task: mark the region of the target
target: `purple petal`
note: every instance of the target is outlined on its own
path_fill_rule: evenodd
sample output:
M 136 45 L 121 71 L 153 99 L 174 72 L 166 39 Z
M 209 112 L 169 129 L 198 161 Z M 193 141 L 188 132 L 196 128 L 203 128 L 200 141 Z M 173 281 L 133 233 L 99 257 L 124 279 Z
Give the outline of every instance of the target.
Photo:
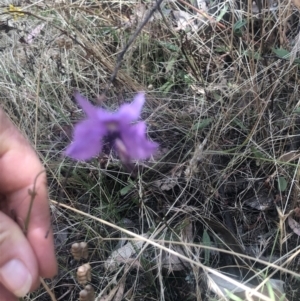
M 124 144 L 126 148 L 128 155 L 131 159 L 140 160 L 146 159 L 153 155 L 158 148 L 158 144 L 147 140 L 146 133 L 146 126 L 145 122 L 139 122 L 139 123 L 125 127 L 121 128 L 121 137 Z
M 120 118 L 116 113 L 114 113 L 104 110 L 100 108 L 97 108 L 97 119 L 104 124 L 108 124 L 112 123 L 119 124 Z
M 89 100 L 88 100 L 78 92 L 75 92 L 74 95 L 74 97 L 79 106 L 80 106 L 88 117 L 93 118 L 97 118 L 98 110 L 102 110 L 101 109 L 91 104 Z
M 125 104 L 121 105 L 119 110 L 115 114 L 118 119 L 122 122 L 129 123 L 133 121 L 135 121 L 140 117 L 141 111 L 145 101 L 145 95 L 142 91 L 134 97 L 133 101 L 129 104 Z
M 106 133 L 106 129 L 101 126 L 96 120 L 91 119 L 87 119 L 81 122 L 80 122 L 75 126 L 74 131 L 74 139 L 72 143 L 67 147 L 66 151 L 66 155 L 74 159 L 79 160 L 86 160 L 90 159 L 100 153 L 102 146 L 102 138 Z
M 104 125 L 105 123 L 108 128 L 114 128 L 115 132 L 120 130 L 120 128 L 129 124 L 133 121 L 137 120 L 139 117 L 145 100 L 144 93 L 138 93 L 134 98 L 134 100 L 129 104 L 124 104 L 120 106 L 119 110 L 115 112 L 110 112 L 99 108 L 95 108 L 97 109 L 97 116 L 98 120 L 102 122 Z

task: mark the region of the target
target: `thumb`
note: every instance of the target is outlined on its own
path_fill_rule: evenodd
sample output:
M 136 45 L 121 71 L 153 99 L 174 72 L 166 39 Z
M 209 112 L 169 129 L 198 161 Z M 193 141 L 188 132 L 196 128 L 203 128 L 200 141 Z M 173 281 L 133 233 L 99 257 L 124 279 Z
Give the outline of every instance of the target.
M 2 212 L 0 212 L 0 285 L 0 296 L 4 286 L 8 292 L 9 291 L 18 297 L 23 297 L 33 288 L 38 284 L 38 265 L 33 251 L 28 241 L 19 227 L 15 222 Z

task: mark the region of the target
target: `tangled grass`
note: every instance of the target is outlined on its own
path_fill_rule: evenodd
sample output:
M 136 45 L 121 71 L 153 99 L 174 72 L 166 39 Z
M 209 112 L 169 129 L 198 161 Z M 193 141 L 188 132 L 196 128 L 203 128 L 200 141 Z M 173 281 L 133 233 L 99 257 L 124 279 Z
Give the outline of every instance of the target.
M 221 282 L 211 275 L 228 275 L 235 287 L 226 298 L 250 300 L 253 293 L 260 300 L 299 300 L 299 252 L 297 231 L 299 216 L 299 153 L 300 139 L 298 58 L 299 40 L 299 11 L 295 2 L 244 3 L 239 5 L 234 1 L 213 1 L 196 5 L 190 1 L 164 1 L 126 52 L 115 81 L 107 88 L 120 54 L 153 5 L 151 1 L 67 1 L 3 2 L 0 29 L 0 75 L 1 103 L 15 123 L 34 145 L 47 170 L 57 254 L 60 268 L 58 276 L 47 283 L 57 300 L 75 300 L 82 289 L 75 276 L 79 263 L 73 260 L 70 251 L 73 242 L 86 241 L 89 247 L 89 262 L 92 268 L 92 285 L 99 300 L 223 300 L 226 293 L 218 291 Z M 83 116 L 71 99 L 74 89 L 111 110 L 133 97 L 134 92 L 147 91 L 147 103 L 143 115 L 149 127 L 149 137 L 160 144 L 160 151 L 147 162 L 136 162 L 133 176 L 123 168 L 115 154 L 107 149 L 99 157 L 89 162 L 73 162 L 63 156 L 63 151 L 72 138 L 72 125 Z M 116 260 L 112 253 L 129 244 L 135 248 L 131 256 Z M 271 279 L 283 280 L 287 298 L 276 295 L 277 287 L 265 285 Z M 43 288 L 29 296 L 28 300 L 49 300 L 49 295 Z M 43 27 L 29 44 L 28 37 L 37 26 Z M 117 268 L 109 268 L 108 260 L 116 264 Z M 252 287 L 259 284 L 263 287 L 256 292 Z M 8 10 L 9 3 L 20 9 Z M 287 226 L 292 217 L 294 227 Z M 254 286 L 247 289 L 247 280 Z

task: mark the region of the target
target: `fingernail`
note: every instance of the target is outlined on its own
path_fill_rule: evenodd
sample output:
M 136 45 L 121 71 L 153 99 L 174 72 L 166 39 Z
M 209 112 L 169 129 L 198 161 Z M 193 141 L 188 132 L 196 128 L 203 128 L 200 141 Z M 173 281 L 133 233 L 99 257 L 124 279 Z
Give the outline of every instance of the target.
M 21 261 L 17 259 L 13 259 L 4 265 L 0 269 L 0 278 L 3 285 L 14 294 L 18 297 L 23 297 L 29 292 L 32 285 L 32 277 L 25 265 Z

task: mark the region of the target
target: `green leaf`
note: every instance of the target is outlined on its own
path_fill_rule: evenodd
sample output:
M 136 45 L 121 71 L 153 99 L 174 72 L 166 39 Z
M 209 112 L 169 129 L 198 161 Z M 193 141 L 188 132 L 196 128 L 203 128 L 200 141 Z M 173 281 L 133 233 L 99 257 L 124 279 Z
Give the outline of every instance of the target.
M 233 29 L 234 31 L 238 31 L 239 30 L 247 24 L 247 20 L 241 19 L 239 20 L 234 24 Z
M 253 156 L 257 159 L 265 159 L 265 157 L 264 153 L 263 153 L 253 146 L 252 148 L 251 146 L 251 150 L 253 154 Z
M 230 51 L 230 48 L 226 46 L 219 46 L 215 48 L 214 51 L 217 52 L 225 53 Z
M 228 6 L 226 3 L 221 10 L 219 15 L 217 16 L 216 20 L 218 23 L 221 19 L 222 20 L 223 17 L 228 10 Z
M 247 21 L 243 19 L 239 20 L 234 24 L 233 29 L 234 34 L 236 34 L 238 36 L 242 36 L 242 29 L 247 23 Z
M 180 50 L 180 48 L 175 44 L 170 43 L 166 42 L 158 42 L 158 44 L 166 48 L 171 51 L 175 52 L 179 52 Z
M 286 299 L 286 294 L 284 294 L 280 297 L 279 301 L 283 301 L 288 299 Z
M 288 59 L 290 58 L 290 52 L 288 50 L 281 48 L 272 48 L 272 50 L 279 58 Z
M 235 295 L 233 295 L 235 294 L 229 291 L 230 290 L 225 289 L 225 291 L 228 297 L 233 300 L 236 301 L 242 301 L 244 300 L 239 297 Z
M 278 187 L 279 191 L 283 192 L 284 191 L 286 190 L 287 186 L 287 182 L 285 178 L 281 176 L 281 177 L 278 178 Z
M 250 58 L 256 59 L 257 60 L 261 59 L 261 56 L 259 52 L 253 52 L 249 50 L 247 50 L 242 53 Z
M 295 113 L 300 113 L 300 107 L 298 107 L 292 112 Z
M 210 237 L 208 234 L 206 228 L 203 232 L 202 241 L 203 245 L 206 246 L 211 246 L 211 242 Z M 205 248 L 204 251 L 204 265 L 208 265 L 209 264 L 210 254 L 210 250 Z
M 167 82 L 162 86 L 158 89 L 163 92 L 168 93 L 170 90 L 174 85 L 174 83 L 169 81 Z
M 291 53 L 287 50 L 282 48 L 272 48 L 272 51 L 280 58 L 284 59 L 289 60 L 290 58 Z M 295 58 L 293 62 L 297 64 L 300 64 L 300 60 L 299 58 Z
M 219 101 L 222 101 L 222 96 L 216 92 L 214 91 L 212 92 L 215 99 Z
M 208 126 L 213 120 L 213 118 L 207 118 L 205 119 L 204 119 L 194 125 L 192 129 L 195 130 L 201 130 Z
M 133 189 L 134 185 L 130 184 L 124 187 L 120 190 L 120 195 L 123 196 L 127 194 Z
M 256 159 L 256 166 L 260 166 L 261 162 L 262 160 L 263 162 L 266 157 L 265 154 L 253 146 L 252 145 L 251 150 L 253 155 Z
M 270 282 L 267 282 L 266 284 L 270 299 L 272 300 L 276 300 L 273 287 L 272 286 Z
M 174 69 L 174 65 L 177 60 L 176 59 L 172 59 L 168 61 L 166 65 L 166 73 L 167 73 Z
M 247 129 L 244 125 L 240 119 L 236 118 L 234 118 L 232 122 L 238 126 L 240 128 L 245 131 L 247 131 Z

